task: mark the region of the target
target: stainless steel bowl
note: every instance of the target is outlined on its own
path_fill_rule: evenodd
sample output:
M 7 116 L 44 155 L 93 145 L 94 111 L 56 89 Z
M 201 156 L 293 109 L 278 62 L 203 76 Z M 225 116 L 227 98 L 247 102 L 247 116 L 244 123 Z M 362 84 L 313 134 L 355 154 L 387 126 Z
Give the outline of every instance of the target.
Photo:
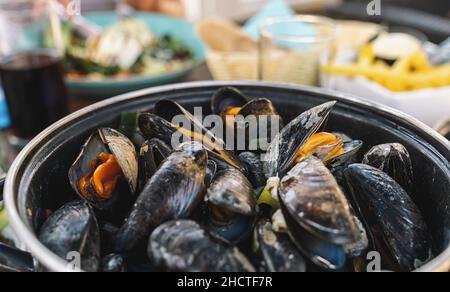
M 36 234 L 43 221 L 43 209 L 57 209 L 63 204 L 70 189 L 67 176 L 68 168 L 76 157 L 83 141 L 97 127 L 107 125 L 115 125 L 120 113 L 124 111 L 139 111 L 151 109 L 156 101 L 162 98 L 175 99 L 187 107 L 200 106 L 208 107 L 213 92 L 223 86 L 235 86 L 251 97 L 266 97 L 272 99 L 287 121 L 307 109 L 330 100 L 338 101 L 328 124 L 327 130 L 339 130 L 364 141 L 366 151 L 375 144 L 391 142 L 399 142 L 405 145 L 411 153 L 416 174 L 413 198 L 421 210 L 431 230 L 437 257 L 420 269 L 420 271 L 449 271 L 450 264 L 450 143 L 433 130 L 407 115 L 380 105 L 367 102 L 346 95 L 314 88 L 272 83 L 246 82 L 199 82 L 153 88 L 123 95 L 101 102 L 81 110 L 65 118 L 48 128 L 32 141 L 18 156 L 8 174 L 4 192 L 5 201 L 11 224 L 26 249 L 44 266 L 51 270 L 58 271 L 68 270 L 66 262 L 54 254 L 38 241 Z

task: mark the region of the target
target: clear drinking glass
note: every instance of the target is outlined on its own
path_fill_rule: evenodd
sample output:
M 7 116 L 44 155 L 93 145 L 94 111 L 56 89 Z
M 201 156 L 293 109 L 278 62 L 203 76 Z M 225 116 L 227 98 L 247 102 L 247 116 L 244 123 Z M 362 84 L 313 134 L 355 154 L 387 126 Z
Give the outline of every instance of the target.
M 63 55 L 64 49 L 60 21 L 56 14 L 54 0 L 0 0 L 0 78 L 6 98 L 11 120 L 11 127 L 8 131 L 8 140 L 15 146 L 22 146 L 34 136 L 51 124 L 67 114 L 67 92 L 64 81 Z
M 300 16 L 272 18 L 261 24 L 260 31 L 261 36 L 260 40 L 259 53 L 260 58 L 259 65 L 259 76 L 261 80 L 287 82 L 318 86 L 320 79 L 320 67 L 323 62 L 327 62 L 334 56 L 335 52 L 334 48 L 337 31 L 337 25 L 331 20 L 325 17 L 311 16 Z

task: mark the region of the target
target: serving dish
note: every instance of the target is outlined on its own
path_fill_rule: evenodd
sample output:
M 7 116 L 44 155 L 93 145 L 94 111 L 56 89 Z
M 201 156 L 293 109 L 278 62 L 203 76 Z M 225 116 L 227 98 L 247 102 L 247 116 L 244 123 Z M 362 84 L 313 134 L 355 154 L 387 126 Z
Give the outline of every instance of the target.
M 332 131 L 343 128 L 350 136 L 357 137 L 366 143 L 361 152 L 365 153 L 374 145 L 382 143 L 398 142 L 403 144 L 411 154 L 413 166 L 417 171 L 412 196 L 421 211 L 432 234 L 435 251 L 438 256 L 418 271 L 447 271 L 450 267 L 450 207 L 450 143 L 434 131 L 415 119 L 402 113 L 377 104 L 362 101 L 347 95 L 315 88 L 273 83 L 247 82 L 198 82 L 147 89 L 119 96 L 88 107 L 63 119 L 50 127 L 33 140 L 20 154 L 9 171 L 4 192 L 5 201 L 12 227 L 24 245 L 43 266 L 53 271 L 64 271 L 68 269 L 66 262 L 54 254 L 37 239 L 36 232 L 42 224 L 42 210 L 59 208 L 65 201 L 65 194 L 70 192 L 67 171 L 79 152 L 79 147 L 92 131 L 101 126 L 116 126 L 120 113 L 128 111 L 143 111 L 152 109 L 155 103 L 161 99 L 169 99 L 178 101 L 188 109 L 200 105 L 207 109 L 213 92 L 224 86 L 235 86 L 252 98 L 265 96 L 272 100 L 286 120 L 291 120 L 299 113 L 316 105 L 332 100 L 338 102 L 332 113 L 326 131 Z

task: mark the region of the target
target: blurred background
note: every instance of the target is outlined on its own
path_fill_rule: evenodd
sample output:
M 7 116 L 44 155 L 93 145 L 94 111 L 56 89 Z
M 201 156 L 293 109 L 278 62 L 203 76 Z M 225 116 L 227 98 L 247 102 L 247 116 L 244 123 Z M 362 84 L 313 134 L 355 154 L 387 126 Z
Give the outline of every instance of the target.
M 251 15 L 267 3 L 267 0 L 230 0 L 226 1 L 214 0 L 128 0 L 128 3 L 139 9 L 153 11 L 161 11 L 167 13 L 179 15 L 183 14 L 192 19 L 195 20 L 205 16 L 209 16 L 213 15 L 225 17 L 231 17 L 238 20 L 242 20 Z M 382 0 L 383 4 L 400 6 L 431 13 L 442 16 L 448 16 L 449 12 L 449 1 L 443 0 L 433 0 L 429 1 L 413 0 Z M 286 1 L 300 12 L 317 12 L 331 6 L 344 2 L 352 3 L 351 2 L 367 4 L 370 1 L 364 0 L 290 0 Z M 92 0 L 83 2 L 82 11 L 89 11 L 110 10 L 115 7 L 115 0 Z

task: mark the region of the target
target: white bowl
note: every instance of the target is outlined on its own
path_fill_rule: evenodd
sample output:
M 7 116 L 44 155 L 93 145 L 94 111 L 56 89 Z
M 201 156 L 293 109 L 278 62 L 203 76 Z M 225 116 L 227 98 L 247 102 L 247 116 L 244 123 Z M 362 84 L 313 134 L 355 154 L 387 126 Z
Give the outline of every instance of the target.
M 393 92 L 378 84 L 364 77 L 349 78 L 349 77 L 333 75 L 324 75 L 322 78 L 322 86 L 326 88 L 335 90 L 361 97 L 361 98 L 381 103 L 399 110 L 415 117 L 430 126 L 434 126 L 440 121 L 446 118 L 450 117 L 450 87 L 435 88 L 398 93 Z

